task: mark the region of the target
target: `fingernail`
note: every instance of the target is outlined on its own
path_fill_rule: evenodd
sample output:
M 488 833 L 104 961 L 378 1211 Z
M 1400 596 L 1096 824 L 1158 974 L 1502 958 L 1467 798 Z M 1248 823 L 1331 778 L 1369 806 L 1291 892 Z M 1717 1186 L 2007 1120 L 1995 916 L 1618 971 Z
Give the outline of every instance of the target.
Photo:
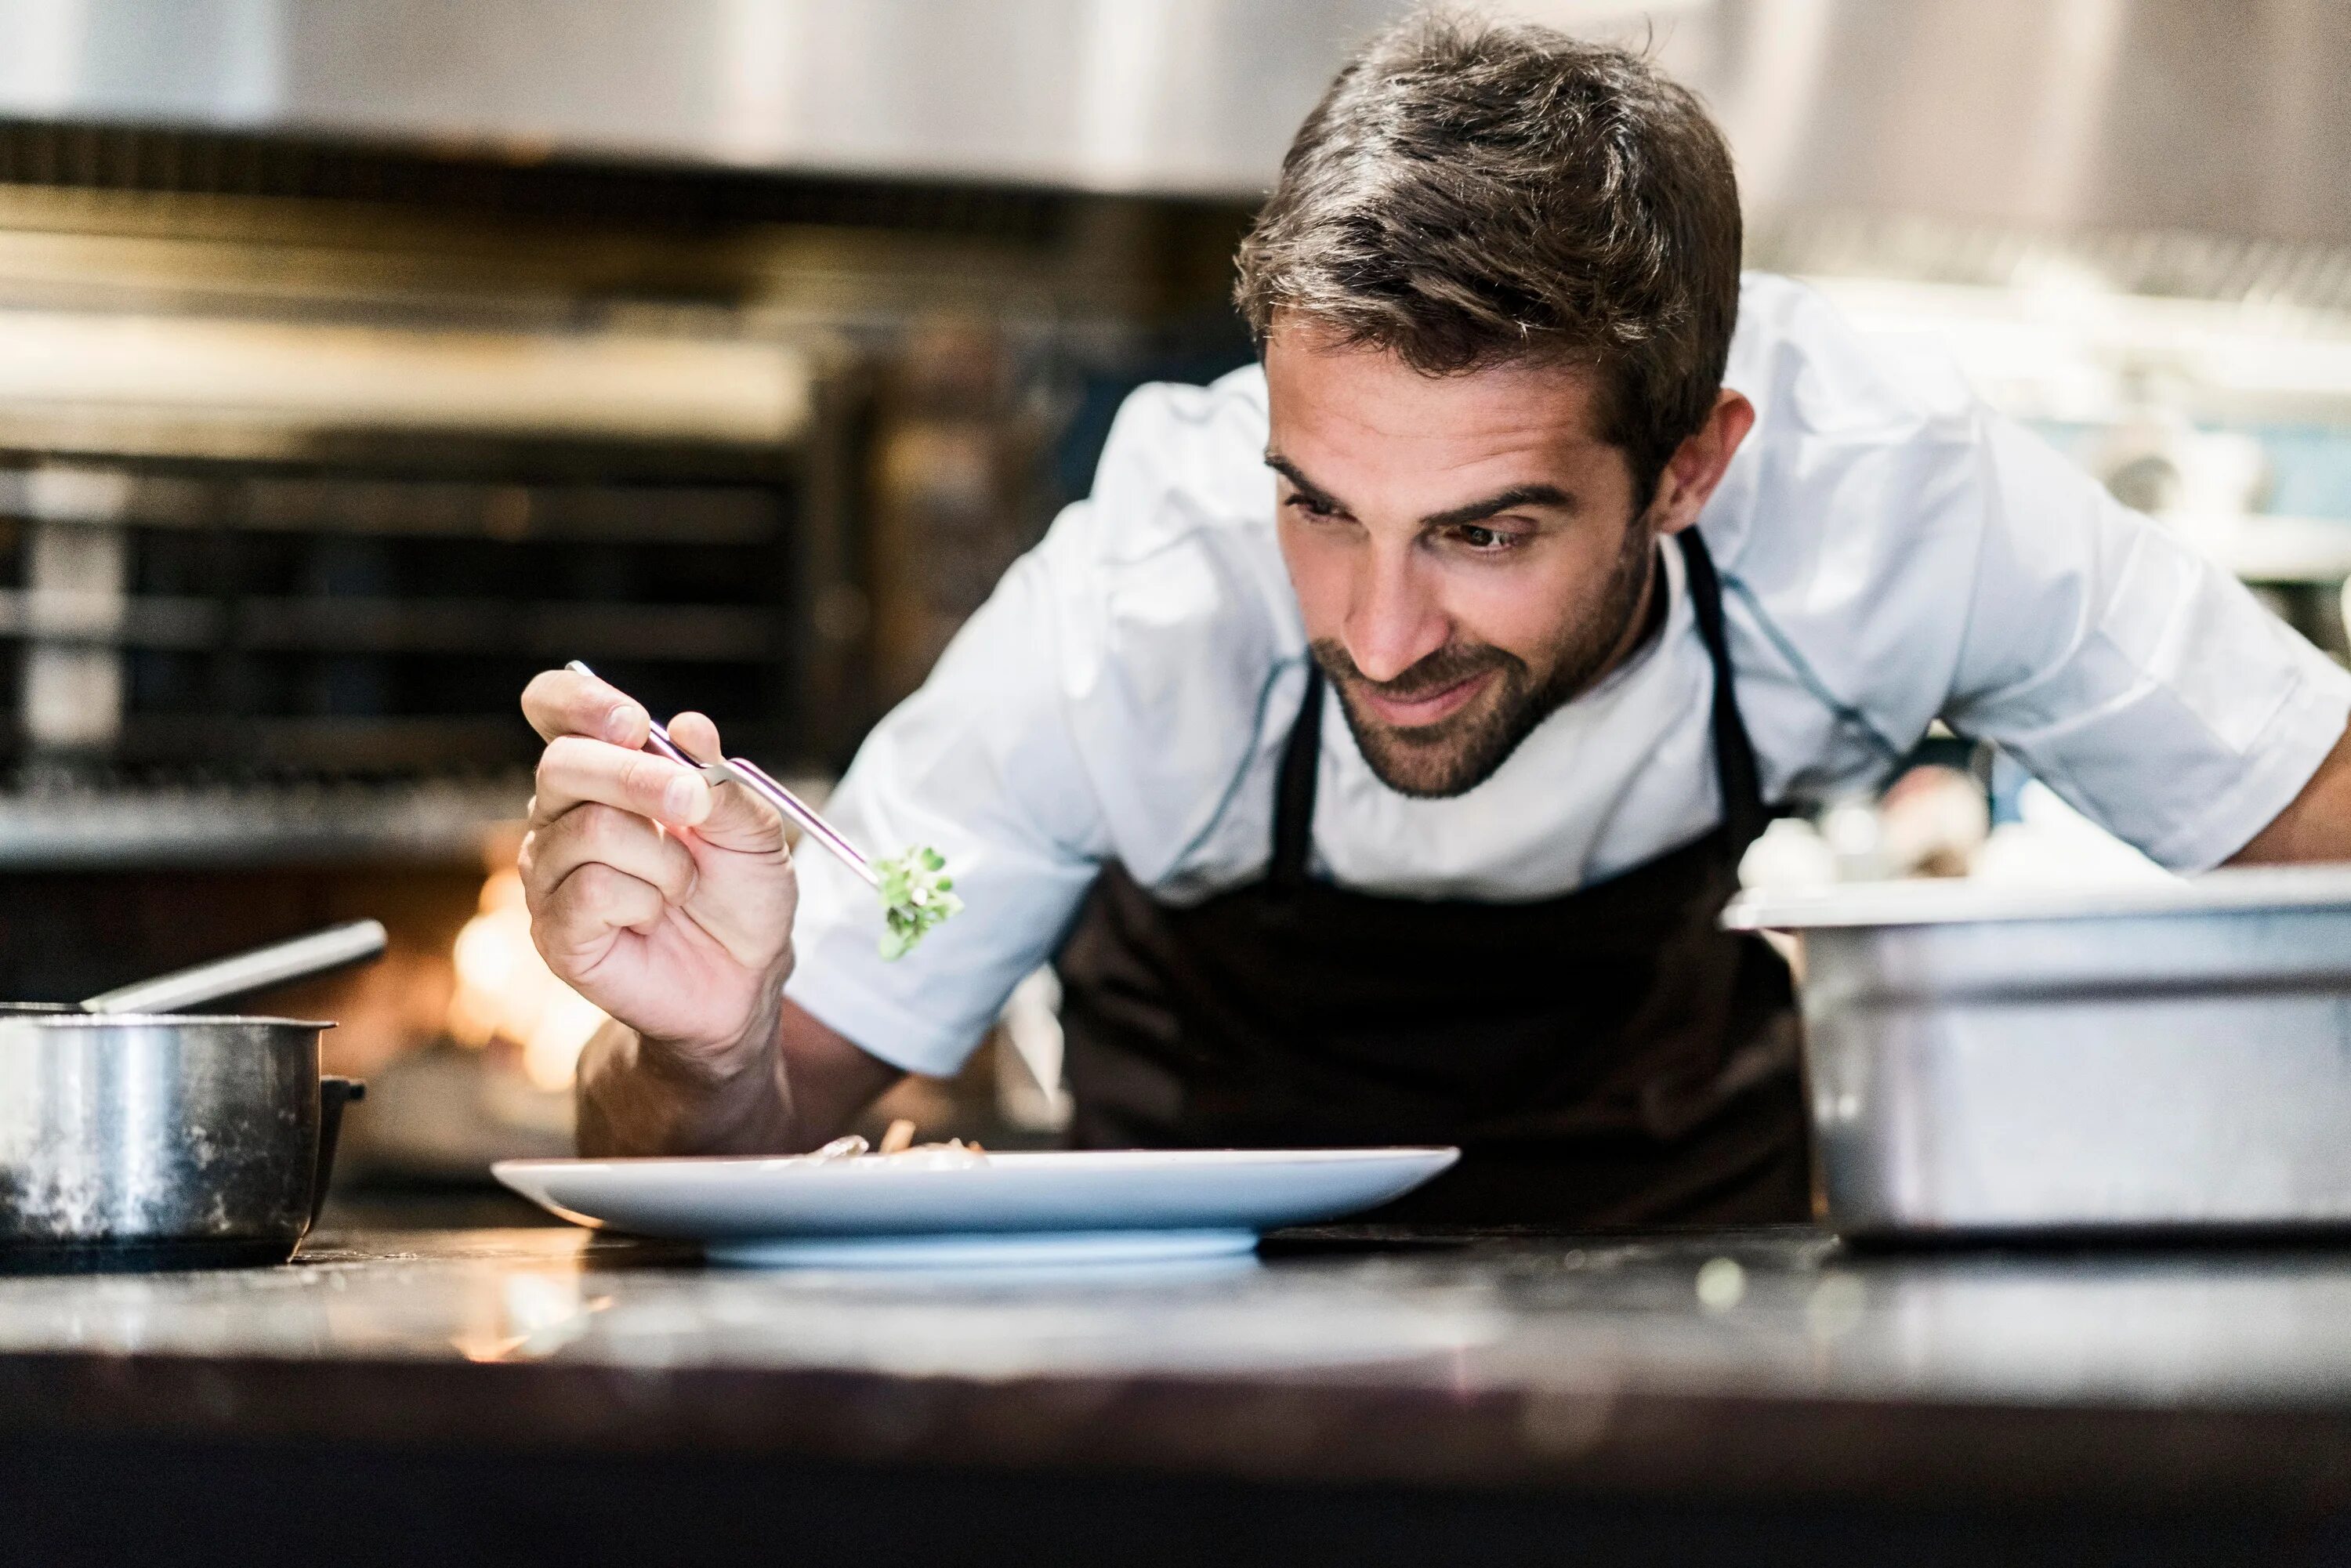
M 631 706 L 626 704 L 617 705 L 609 711 L 603 723 L 603 733 L 606 738 L 615 743 L 624 743 L 632 737 L 632 730 Z
M 665 813 L 673 819 L 683 820 L 691 813 L 697 800 L 700 781 L 689 775 L 681 774 L 669 781 L 663 791 Z

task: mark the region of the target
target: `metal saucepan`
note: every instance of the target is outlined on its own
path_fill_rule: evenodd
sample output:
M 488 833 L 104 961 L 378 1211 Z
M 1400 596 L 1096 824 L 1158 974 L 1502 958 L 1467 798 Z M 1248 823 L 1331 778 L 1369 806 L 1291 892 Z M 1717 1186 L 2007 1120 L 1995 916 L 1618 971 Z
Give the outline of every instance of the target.
M 320 1076 L 320 1039 L 327 1023 L 268 1018 L 168 1015 L 163 1008 L 192 1006 L 373 958 L 384 949 L 384 929 L 370 920 L 140 983 L 75 1006 L 0 1005 L 0 1271 L 231 1266 L 285 1262 L 313 1222 L 325 1193 L 343 1105 L 364 1093 L 357 1082 Z

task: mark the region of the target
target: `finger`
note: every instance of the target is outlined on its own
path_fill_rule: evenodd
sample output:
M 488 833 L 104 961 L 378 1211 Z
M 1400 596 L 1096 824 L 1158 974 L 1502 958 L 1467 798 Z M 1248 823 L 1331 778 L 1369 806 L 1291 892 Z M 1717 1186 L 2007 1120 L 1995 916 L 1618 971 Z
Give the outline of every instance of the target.
M 698 761 L 707 762 L 718 759 L 722 754 L 720 737 L 715 722 L 701 713 L 689 711 L 676 716 L 670 723 L 668 731 L 673 742 Z
M 741 785 L 713 789 L 710 815 L 695 827 L 698 837 L 726 849 L 764 852 L 778 846 L 784 834 L 780 815 L 756 794 Z M 718 728 L 707 716 L 691 711 L 675 716 L 667 729 L 671 737 L 687 755 L 704 762 L 718 759 L 723 754 Z
M 551 741 L 564 735 L 595 737 L 631 750 L 643 746 L 650 734 L 650 716 L 642 706 L 601 679 L 566 669 L 540 673 L 528 684 L 521 700 L 525 716 L 542 738 Z
M 528 836 L 521 862 L 527 903 L 534 909 L 580 866 L 594 863 L 606 865 L 655 887 L 671 905 L 682 904 L 691 896 L 699 876 L 692 857 L 681 844 L 643 817 L 596 802 L 580 805 Z
M 679 826 L 698 824 L 710 811 L 712 791 L 696 771 L 659 757 L 576 736 L 562 736 L 550 741 L 542 755 L 536 776 L 536 802 L 533 827 L 551 822 L 579 805 L 593 801 Z
M 658 888 L 607 866 L 592 863 L 579 867 L 554 890 L 533 917 L 531 927 L 534 943 L 559 977 L 571 977 L 583 966 L 599 962 L 616 934 L 624 929 L 649 933 L 664 916 L 668 907 Z

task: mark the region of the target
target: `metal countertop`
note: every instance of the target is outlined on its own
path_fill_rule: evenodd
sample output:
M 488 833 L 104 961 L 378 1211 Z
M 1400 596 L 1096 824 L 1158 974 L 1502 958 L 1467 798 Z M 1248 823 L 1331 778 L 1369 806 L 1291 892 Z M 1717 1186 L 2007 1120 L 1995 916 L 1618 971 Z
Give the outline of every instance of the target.
M 1373 1248 L 1345 1232 L 1311 1233 L 1244 1267 L 1079 1277 L 705 1270 L 688 1251 L 559 1229 L 325 1235 L 286 1269 L 212 1274 L 0 1278 L 0 1439 L 48 1434 L 477 1445 L 571 1452 L 777 1454 L 831 1461 L 1521 1490 L 1565 1488 L 1669 1496 L 2085 1500 L 2161 1495 L 2329 1511 L 2351 1490 L 2351 1251 L 2246 1249 L 2159 1252 L 1855 1255 L 1806 1230 L 1661 1238 L 1543 1238 Z

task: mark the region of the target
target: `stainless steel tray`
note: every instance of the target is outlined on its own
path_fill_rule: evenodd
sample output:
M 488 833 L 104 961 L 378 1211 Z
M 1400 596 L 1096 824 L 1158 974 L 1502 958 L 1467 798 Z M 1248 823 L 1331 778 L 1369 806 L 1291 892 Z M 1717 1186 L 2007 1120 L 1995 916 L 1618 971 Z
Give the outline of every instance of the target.
M 1793 896 L 1743 895 L 1724 914 L 1726 926 L 1797 933 L 1802 942 L 1806 1062 L 1827 1220 L 1849 1236 L 1952 1238 L 2351 1226 L 2351 867 L 2216 873 L 2197 880 L 2082 892 L 1922 883 L 1842 888 Z

